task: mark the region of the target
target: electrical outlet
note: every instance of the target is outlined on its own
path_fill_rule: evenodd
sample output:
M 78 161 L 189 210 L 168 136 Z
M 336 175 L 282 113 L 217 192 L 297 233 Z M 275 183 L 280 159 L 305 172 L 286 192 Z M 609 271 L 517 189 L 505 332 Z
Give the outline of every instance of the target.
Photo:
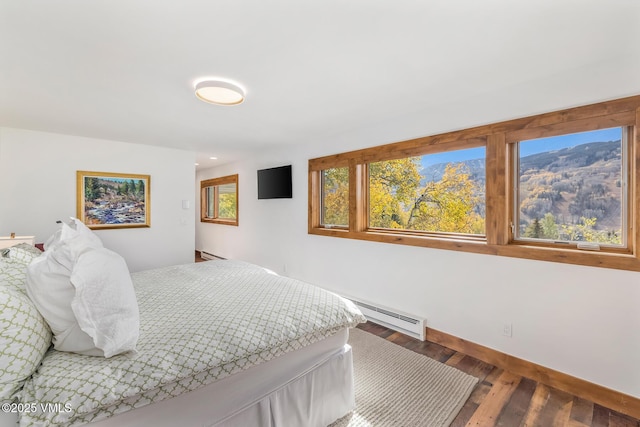
M 512 337 L 512 323 L 503 323 L 502 331 L 502 335 L 508 337 Z

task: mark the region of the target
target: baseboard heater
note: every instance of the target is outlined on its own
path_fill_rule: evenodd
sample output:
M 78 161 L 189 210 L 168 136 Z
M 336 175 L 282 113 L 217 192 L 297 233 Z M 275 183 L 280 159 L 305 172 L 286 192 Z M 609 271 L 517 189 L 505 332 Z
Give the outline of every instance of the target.
M 204 251 L 200 251 L 200 257 L 206 260 L 219 260 L 224 259 L 224 258 L 217 256 L 209 252 Z
M 368 320 L 421 340 L 425 341 L 425 335 L 426 319 L 411 315 L 401 313 L 366 302 L 352 298 L 345 297 L 355 303 Z

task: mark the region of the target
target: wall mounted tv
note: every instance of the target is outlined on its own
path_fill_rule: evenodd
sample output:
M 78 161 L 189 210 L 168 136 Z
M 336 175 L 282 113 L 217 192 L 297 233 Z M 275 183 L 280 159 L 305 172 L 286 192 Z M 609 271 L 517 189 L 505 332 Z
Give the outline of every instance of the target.
M 259 170 L 257 171 L 258 189 L 258 199 L 292 198 L 292 169 L 291 165 Z

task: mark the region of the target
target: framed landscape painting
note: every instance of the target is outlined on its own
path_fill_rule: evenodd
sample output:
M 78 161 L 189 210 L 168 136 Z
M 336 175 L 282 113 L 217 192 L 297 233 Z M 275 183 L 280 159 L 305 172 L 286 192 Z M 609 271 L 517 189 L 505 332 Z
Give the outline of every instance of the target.
M 131 228 L 140 227 L 150 227 L 150 175 L 97 172 L 77 171 L 77 217 L 91 229 Z

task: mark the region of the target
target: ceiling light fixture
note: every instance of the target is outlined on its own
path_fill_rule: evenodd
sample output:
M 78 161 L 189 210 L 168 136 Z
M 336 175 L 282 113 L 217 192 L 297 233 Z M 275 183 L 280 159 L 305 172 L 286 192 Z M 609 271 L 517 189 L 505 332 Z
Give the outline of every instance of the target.
M 243 88 L 236 84 L 225 80 L 215 79 L 208 79 L 196 83 L 195 88 L 195 93 L 198 98 L 205 102 L 220 105 L 236 105 L 242 103 L 245 98 L 245 92 Z
M 211 160 L 216 160 L 219 158 L 215 157 L 210 157 Z

